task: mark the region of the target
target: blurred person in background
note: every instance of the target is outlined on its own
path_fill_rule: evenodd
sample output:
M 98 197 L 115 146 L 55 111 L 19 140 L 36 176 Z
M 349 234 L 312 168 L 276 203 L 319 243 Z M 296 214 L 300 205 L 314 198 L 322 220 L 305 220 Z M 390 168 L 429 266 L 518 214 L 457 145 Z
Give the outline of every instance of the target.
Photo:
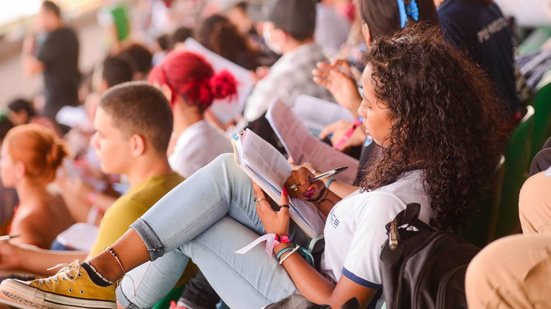
M 30 122 L 32 117 L 36 116 L 36 112 L 31 102 L 25 99 L 21 98 L 17 98 L 8 103 L 7 107 L 0 115 L 0 145 L 5 137 L 8 131 L 17 125 L 25 124 Z
M 53 129 L 53 125 L 46 118 L 37 116 L 31 101 L 21 98 L 17 98 L 8 103 L 7 107 L 4 111 L 0 112 L 0 146 L 10 129 L 18 125 L 26 124 L 31 122 L 43 125 L 46 127 Z M 15 208 L 19 202 L 15 188 L 8 188 L 3 185 L 5 184 L 0 184 L 0 234 L 6 234 Z
M 147 76 L 153 65 L 153 54 L 151 50 L 143 44 L 138 42 L 130 42 L 116 55 L 122 58 L 130 64 L 133 71 L 134 71 L 133 80 L 145 80 Z
M 252 48 L 244 35 L 240 33 L 237 27 L 226 17 L 222 15 L 214 14 L 203 20 L 195 30 L 194 37 L 201 45 L 230 61 L 248 70 L 255 70 L 259 65 L 259 52 Z
M 42 72 L 44 80 L 45 103 L 42 112 L 54 123 L 57 112 L 65 105 L 74 106 L 78 104 L 78 88 L 81 75 L 78 68 L 79 56 L 79 43 L 75 31 L 65 25 L 62 19 L 60 8 L 53 1 L 44 1 L 36 19 L 37 34 L 28 35 L 24 40 L 22 52 L 22 66 L 28 77 Z M 62 127 L 65 131 L 67 128 Z
M 167 57 L 163 64 L 154 68 L 148 79 L 149 83 L 160 87 L 171 104 L 174 120 L 174 128 L 169 149 L 169 162 L 172 169 L 187 178 L 222 154 L 234 152 L 231 143 L 220 131 L 205 120 L 205 114 L 215 99 L 222 99 L 226 97 L 235 97 L 237 93 L 237 82 L 231 73 L 224 71 L 215 72 L 211 65 L 201 55 L 184 51 L 173 51 Z M 215 308 L 220 298 L 200 272 L 189 281 L 179 302 L 190 308 Z
M 55 178 L 56 172 L 63 160 L 67 155 L 65 144 L 49 129 L 33 124 L 27 124 L 15 127 L 9 131 L 2 145 L 1 152 L 0 167 L 1 171 L 0 176 L 5 187 L 16 189 L 19 201 L 8 229 L 9 234 L 21 236 L 13 240 L 14 243 L 30 244 L 42 248 L 48 248 L 57 235 L 74 222 L 60 195 L 54 194 L 48 190 L 48 186 Z
M 131 31 L 131 27 L 127 5 L 123 1 L 117 0 L 104 0 L 104 5 L 98 10 L 97 19 L 98 23 L 104 30 L 106 34 L 106 42 L 108 50 L 115 53 L 119 51 L 122 43 L 130 37 Z
M 205 120 L 205 114 L 215 99 L 221 99 L 235 97 L 237 93 L 237 81 L 232 74 L 224 70 L 215 72 L 210 63 L 205 60 L 201 55 L 195 53 L 183 51 L 174 51 L 169 54 L 164 62 L 153 69 L 148 79 L 149 83 L 160 87 L 169 101 L 172 108 L 174 120 L 174 126 L 169 149 L 169 162 L 172 169 L 187 178 L 200 168 L 209 163 L 219 155 L 223 153 L 234 152 L 231 143 L 221 132 Z
M 494 84 L 496 93 L 503 105 L 502 105 L 511 123 L 519 122 L 526 111 L 525 104 L 521 103 L 517 91 L 517 78 L 515 74 L 514 47 L 513 34 L 506 19 L 498 6 L 493 0 L 434 0 L 443 33 L 446 40 L 455 47 L 463 52 L 469 59 L 483 68 Z
M 332 58 L 336 55 L 342 46 L 346 41 L 351 28 L 351 23 L 348 18 L 348 17 L 338 12 L 336 7 L 337 1 L 335 0 L 319 0 L 316 6 L 316 30 L 314 35 L 316 43 L 318 43 L 323 49 L 327 57 Z
M 314 40 L 314 33 L 316 25 L 316 9 L 314 1 L 294 0 L 279 0 L 265 3 L 264 12 L 263 36 L 268 46 L 274 51 L 282 55 L 270 69 L 268 74 L 258 82 L 247 100 L 244 112 L 244 122 L 248 122 L 247 126 L 265 140 L 276 147 L 281 151 L 283 150 L 275 133 L 264 116 L 270 104 L 276 97 L 290 107 L 294 106 L 296 98 L 300 95 L 309 95 L 329 101 L 335 100 L 329 91 L 312 81 L 312 72 L 316 67 L 316 63 L 328 61 L 320 47 Z
M 92 123 L 95 116 L 96 108 L 101 95 L 112 87 L 133 80 L 133 71 L 129 63 L 123 58 L 109 55 L 94 71 L 94 87 L 95 91 L 86 101 L 82 112 L 85 118 L 77 123 L 73 123 L 71 131 L 65 136 L 74 155 L 74 159 L 64 166 L 63 173 L 59 173 L 56 183 L 61 187 L 62 195 L 72 215 L 77 222 L 87 222 L 91 224 L 96 224 L 105 212 L 112 204 L 118 195 L 113 189 L 113 178 L 103 173 L 100 168 L 100 162 L 95 149 L 90 143 L 94 131 Z
M 175 30 L 172 34 L 170 38 L 171 49 L 174 50 L 183 48 L 183 43 L 189 38 L 193 36 L 193 28 L 182 26 Z

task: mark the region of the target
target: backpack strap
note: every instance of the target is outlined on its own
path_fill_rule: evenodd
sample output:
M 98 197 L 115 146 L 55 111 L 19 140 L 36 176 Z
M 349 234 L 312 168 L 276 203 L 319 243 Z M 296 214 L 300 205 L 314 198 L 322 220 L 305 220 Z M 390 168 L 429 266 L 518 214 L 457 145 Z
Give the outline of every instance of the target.
M 403 226 L 410 227 L 414 227 L 419 230 L 426 230 L 433 231 L 434 229 L 427 224 L 420 220 L 419 219 L 420 210 L 421 206 L 417 203 L 411 203 L 406 205 L 406 209 L 398 213 L 393 221 L 389 222 L 386 227 L 388 233 L 391 229 L 391 223 L 395 224 L 396 228 L 399 228 Z
M 394 219 L 385 226 L 387 231 L 389 249 L 393 250 L 397 248 L 400 241 L 400 236 L 399 229 L 406 229 L 410 227 L 415 227 L 419 231 L 429 231 L 433 232 L 434 229 L 419 219 L 420 209 L 420 204 L 416 203 L 406 204 L 406 209 L 398 213 Z

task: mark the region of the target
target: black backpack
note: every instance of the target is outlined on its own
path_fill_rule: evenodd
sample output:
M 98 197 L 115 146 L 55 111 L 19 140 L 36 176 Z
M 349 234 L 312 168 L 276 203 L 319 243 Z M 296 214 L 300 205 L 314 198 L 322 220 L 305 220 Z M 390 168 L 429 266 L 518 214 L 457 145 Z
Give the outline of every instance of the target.
M 464 283 L 466 269 L 470 261 L 480 251 L 477 247 L 449 232 L 443 231 L 437 231 L 419 219 L 420 204 L 408 204 L 406 209 L 400 212 L 395 219 L 386 225 L 388 240 L 384 245 L 380 256 L 381 262 L 380 267 L 383 286 L 383 291 L 387 308 L 392 309 L 420 308 L 424 309 L 441 308 L 467 308 Z

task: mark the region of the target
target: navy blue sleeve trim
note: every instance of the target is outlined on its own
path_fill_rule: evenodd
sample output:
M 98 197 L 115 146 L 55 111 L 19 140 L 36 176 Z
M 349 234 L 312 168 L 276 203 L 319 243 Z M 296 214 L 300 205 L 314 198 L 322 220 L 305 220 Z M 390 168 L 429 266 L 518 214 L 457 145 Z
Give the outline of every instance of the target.
M 358 284 L 368 288 L 374 289 L 378 289 L 382 287 L 382 285 L 373 283 L 359 277 L 343 267 L 342 274 L 349 279 Z

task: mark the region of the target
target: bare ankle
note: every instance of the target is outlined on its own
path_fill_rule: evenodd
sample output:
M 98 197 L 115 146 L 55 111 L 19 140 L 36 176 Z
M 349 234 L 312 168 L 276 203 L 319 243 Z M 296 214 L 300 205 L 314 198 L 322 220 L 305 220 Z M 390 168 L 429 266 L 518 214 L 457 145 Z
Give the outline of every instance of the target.
M 119 264 L 112 255 L 108 251 L 104 251 L 98 255 L 88 262 L 90 264 L 95 268 L 97 272 L 110 281 L 115 282 L 121 279 L 125 274 L 119 265 Z

